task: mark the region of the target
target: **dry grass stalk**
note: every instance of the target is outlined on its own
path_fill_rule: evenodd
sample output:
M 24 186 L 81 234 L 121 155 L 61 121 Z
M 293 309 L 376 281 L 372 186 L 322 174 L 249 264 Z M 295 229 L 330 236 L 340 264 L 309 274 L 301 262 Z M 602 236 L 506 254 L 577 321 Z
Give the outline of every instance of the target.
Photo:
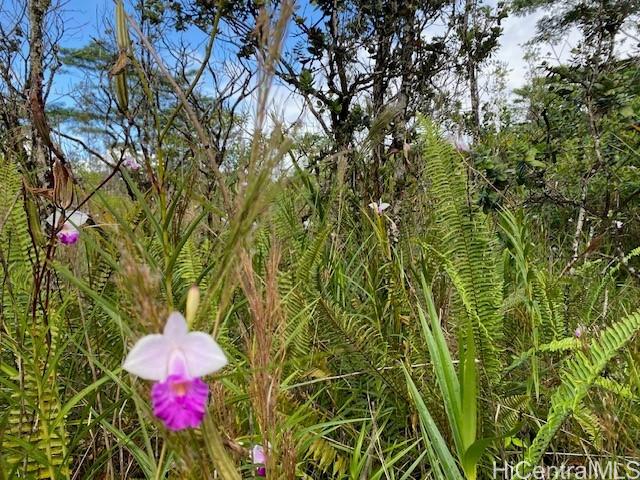
M 161 289 L 159 276 L 152 273 L 149 267 L 136 261 L 126 253 L 122 260 L 122 271 L 117 280 L 121 291 L 128 293 L 131 318 L 139 319 L 140 331 L 161 331 L 169 313 L 164 305 L 157 298 L 158 293 Z
M 282 373 L 286 350 L 283 341 L 286 325 L 286 319 L 280 302 L 277 278 L 280 259 L 280 248 L 273 245 L 266 267 L 266 274 L 261 286 L 256 283 L 260 280 L 253 268 L 252 261 L 246 251 L 242 252 L 240 260 L 240 282 L 251 311 L 252 323 L 246 339 L 249 364 L 251 368 L 252 376 L 249 388 L 249 395 L 263 440 L 263 444 L 267 457 L 267 473 L 275 478 L 295 478 L 295 451 L 291 435 L 287 432 L 281 432 L 282 419 L 278 411 Z

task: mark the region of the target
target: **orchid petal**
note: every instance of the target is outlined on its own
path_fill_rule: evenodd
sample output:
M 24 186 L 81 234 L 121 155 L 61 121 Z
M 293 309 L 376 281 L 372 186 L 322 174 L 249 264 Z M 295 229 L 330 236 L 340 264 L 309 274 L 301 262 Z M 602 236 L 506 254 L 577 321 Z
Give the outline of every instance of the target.
M 152 334 L 141 338 L 134 346 L 126 357 L 123 367 L 125 370 L 146 380 L 163 381 L 167 375 L 167 369 L 172 351 L 172 343 L 161 334 Z
M 168 365 L 167 376 L 176 375 L 183 376 L 189 378 L 191 378 L 188 371 L 186 359 L 182 351 L 174 348 L 171 352 Z
M 263 446 L 261 445 L 256 445 L 252 448 L 251 455 L 251 459 L 254 464 L 262 464 L 266 463 L 266 458 Z
M 188 331 L 188 327 L 185 319 L 183 315 L 178 312 L 172 312 L 169 316 L 165 325 L 163 333 L 166 338 L 171 341 L 177 344 L 183 337 L 187 335 Z
M 380 203 L 380 205 L 378 207 L 378 211 L 381 212 L 385 210 L 390 207 L 390 204 L 388 203 L 382 202 L 384 203 Z
M 161 420 L 168 429 L 174 431 L 182 430 L 186 428 L 197 428 L 202 422 L 207 410 L 206 406 L 208 397 L 208 386 L 205 382 L 198 378 L 192 380 L 178 375 L 170 375 L 165 382 L 157 382 L 152 386 L 151 397 L 154 415 Z
M 62 211 L 58 209 L 56 209 L 53 213 L 48 216 L 45 221 L 48 225 L 53 226 L 55 227 L 58 222 L 59 222 L 63 215 Z
M 378 204 L 375 202 L 370 202 L 372 203 L 368 204 L 369 208 L 370 208 L 377 211 L 378 209 Z
M 201 377 L 219 370 L 227 364 L 227 359 L 224 353 L 212 336 L 203 332 L 191 332 L 181 339 L 178 346 L 184 355 L 186 361 L 189 374 L 193 377 Z
M 60 230 L 62 232 L 66 232 L 70 233 L 79 232 L 79 229 L 75 226 L 69 222 L 65 222 Z
M 58 232 L 56 236 L 61 243 L 65 245 L 73 245 L 78 241 L 79 237 L 79 231 L 66 222 L 62 229 Z
M 85 213 L 80 211 L 76 211 L 71 214 L 68 218 L 65 218 L 65 226 L 69 224 L 73 225 L 75 227 L 79 227 L 83 225 L 88 220 L 89 216 Z M 56 209 L 54 213 L 50 214 L 46 219 L 45 222 L 50 225 L 55 227 L 62 217 L 64 217 L 62 210 Z
M 69 223 L 75 226 L 75 227 L 79 227 L 83 225 L 88 220 L 89 216 L 85 213 L 80 211 L 76 211 L 71 214 L 65 223 Z

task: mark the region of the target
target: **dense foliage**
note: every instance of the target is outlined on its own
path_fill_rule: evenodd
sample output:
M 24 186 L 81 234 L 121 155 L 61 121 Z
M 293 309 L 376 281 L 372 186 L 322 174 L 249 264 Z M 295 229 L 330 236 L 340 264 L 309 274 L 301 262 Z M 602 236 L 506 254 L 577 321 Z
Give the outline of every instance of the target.
M 538 66 L 529 82 L 508 101 L 481 104 L 478 79 L 498 43 L 507 6 L 484 6 L 477 1 L 425 2 L 320 1 L 297 9 L 290 3 L 152 1 L 131 6 L 117 1 L 108 32 L 81 48 L 59 48 L 53 29 L 56 10 L 45 0 L 32 0 L 15 23 L 13 41 L 0 29 L 0 52 L 5 60 L 0 78 L 0 479 L 256 478 L 262 473 L 252 450 L 263 445 L 267 479 L 443 479 L 507 478 L 494 469 L 520 462 L 523 475 L 541 465 L 585 466 L 591 461 L 617 461 L 631 476 L 640 456 L 640 69 L 637 56 L 617 57 L 613 49 L 640 8 L 635 2 L 558 3 L 557 16 L 542 18 L 556 36 L 577 27 L 582 41 L 567 63 Z M 171 311 L 184 311 L 191 329 L 212 334 L 227 355 L 229 365 L 205 379 L 211 392 L 201 427 L 172 433 L 153 414 L 148 383 L 122 370 L 123 360 L 142 336 L 161 331 Z M 294 89 L 312 113 L 305 120 L 317 127 L 299 130 L 271 115 L 270 98 L 279 81 Z M 48 101 L 48 86 L 60 67 L 83 78 L 76 105 Z M 163 32 L 204 31 L 204 59 L 195 65 L 182 47 L 163 45 Z M 511 6 L 519 14 L 557 2 L 522 2 Z M 220 44 L 237 48 L 231 61 L 212 54 Z M 427 28 L 443 20 L 449 27 L 421 40 Z M 88 214 L 78 225 L 62 224 L 81 212 Z M 459 91 L 469 92 L 468 103 L 455 98 Z M 29 66 L 21 77 L 17 58 Z M 469 143 L 449 133 L 464 132 Z

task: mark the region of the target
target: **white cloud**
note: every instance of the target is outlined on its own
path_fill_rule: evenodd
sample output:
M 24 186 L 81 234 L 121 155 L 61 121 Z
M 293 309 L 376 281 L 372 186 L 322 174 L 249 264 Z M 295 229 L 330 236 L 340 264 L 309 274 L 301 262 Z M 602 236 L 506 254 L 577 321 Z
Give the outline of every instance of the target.
M 526 43 L 532 39 L 536 33 L 536 27 L 538 20 L 544 16 L 546 12 L 540 11 L 524 16 L 510 16 L 503 23 L 504 28 L 496 58 L 502 62 L 506 63 L 508 71 L 507 85 L 509 92 L 526 84 L 531 68 L 525 57 L 528 50 Z M 575 30 L 570 32 L 556 45 L 543 44 L 536 46 L 537 58 L 534 64 L 539 65 L 540 61 L 545 61 L 551 65 L 558 65 L 567 61 L 571 53 L 571 49 L 575 47 L 579 39 L 579 33 Z
M 530 71 L 530 67 L 524 57 L 527 51 L 526 43 L 534 37 L 538 20 L 549 12 L 539 11 L 525 16 L 510 16 L 503 23 L 504 28 L 496 58 L 501 62 L 506 63 L 508 71 L 507 86 L 510 92 L 515 88 L 522 87 L 527 82 Z M 556 45 L 542 44 L 536 46 L 537 58 L 534 64 L 539 65 L 541 61 L 546 61 L 550 65 L 559 65 L 568 61 L 574 48 L 578 45 L 581 35 L 576 29 L 572 29 Z M 632 39 L 620 34 L 617 39 L 615 51 L 617 56 L 622 58 L 630 56 L 638 51 Z
M 304 104 L 304 100 L 302 96 L 292 91 L 288 87 L 275 81 L 271 90 L 270 109 L 273 114 L 286 125 L 291 125 L 295 123 L 301 123 L 306 124 L 307 120 L 306 109 Z

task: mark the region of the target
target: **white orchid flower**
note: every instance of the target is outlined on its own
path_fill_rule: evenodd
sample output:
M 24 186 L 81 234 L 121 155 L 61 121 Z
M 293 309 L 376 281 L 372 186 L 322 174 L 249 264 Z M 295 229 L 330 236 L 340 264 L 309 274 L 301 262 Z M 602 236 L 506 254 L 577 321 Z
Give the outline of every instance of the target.
M 127 356 L 123 366 L 125 370 L 146 380 L 163 381 L 172 375 L 180 375 L 186 378 L 198 378 L 217 371 L 224 367 L 227 363 L 227 359 L 223 351 L 211 335 L 203 332 L 189 332 L 185 318 L 179 312 L 174 312 L 169 315 L 162 334 L 153 334 L 142 337 L 134 346 Z
M 86 213 L 79 211 L 75 211 L 67 218 L 66 218 L 62 227 L 57 233 L 56 236 L 61 243 L 65 245 L 71 245 L 77 243 L 79 236 L 79 228 L 86 223 L 89 217 Z M 60 220 L 64 215 L 64 211 L 57 210 L 48 217 L 47 217 L 46 222 L 51 226 L 55 228 Z
M 380 201 L 381 202 L 371 202 L 368 206 L 373 210 L 379 214 L 381 215 L 385 210 L 391 206 L 389 203 L 384 202 Z

